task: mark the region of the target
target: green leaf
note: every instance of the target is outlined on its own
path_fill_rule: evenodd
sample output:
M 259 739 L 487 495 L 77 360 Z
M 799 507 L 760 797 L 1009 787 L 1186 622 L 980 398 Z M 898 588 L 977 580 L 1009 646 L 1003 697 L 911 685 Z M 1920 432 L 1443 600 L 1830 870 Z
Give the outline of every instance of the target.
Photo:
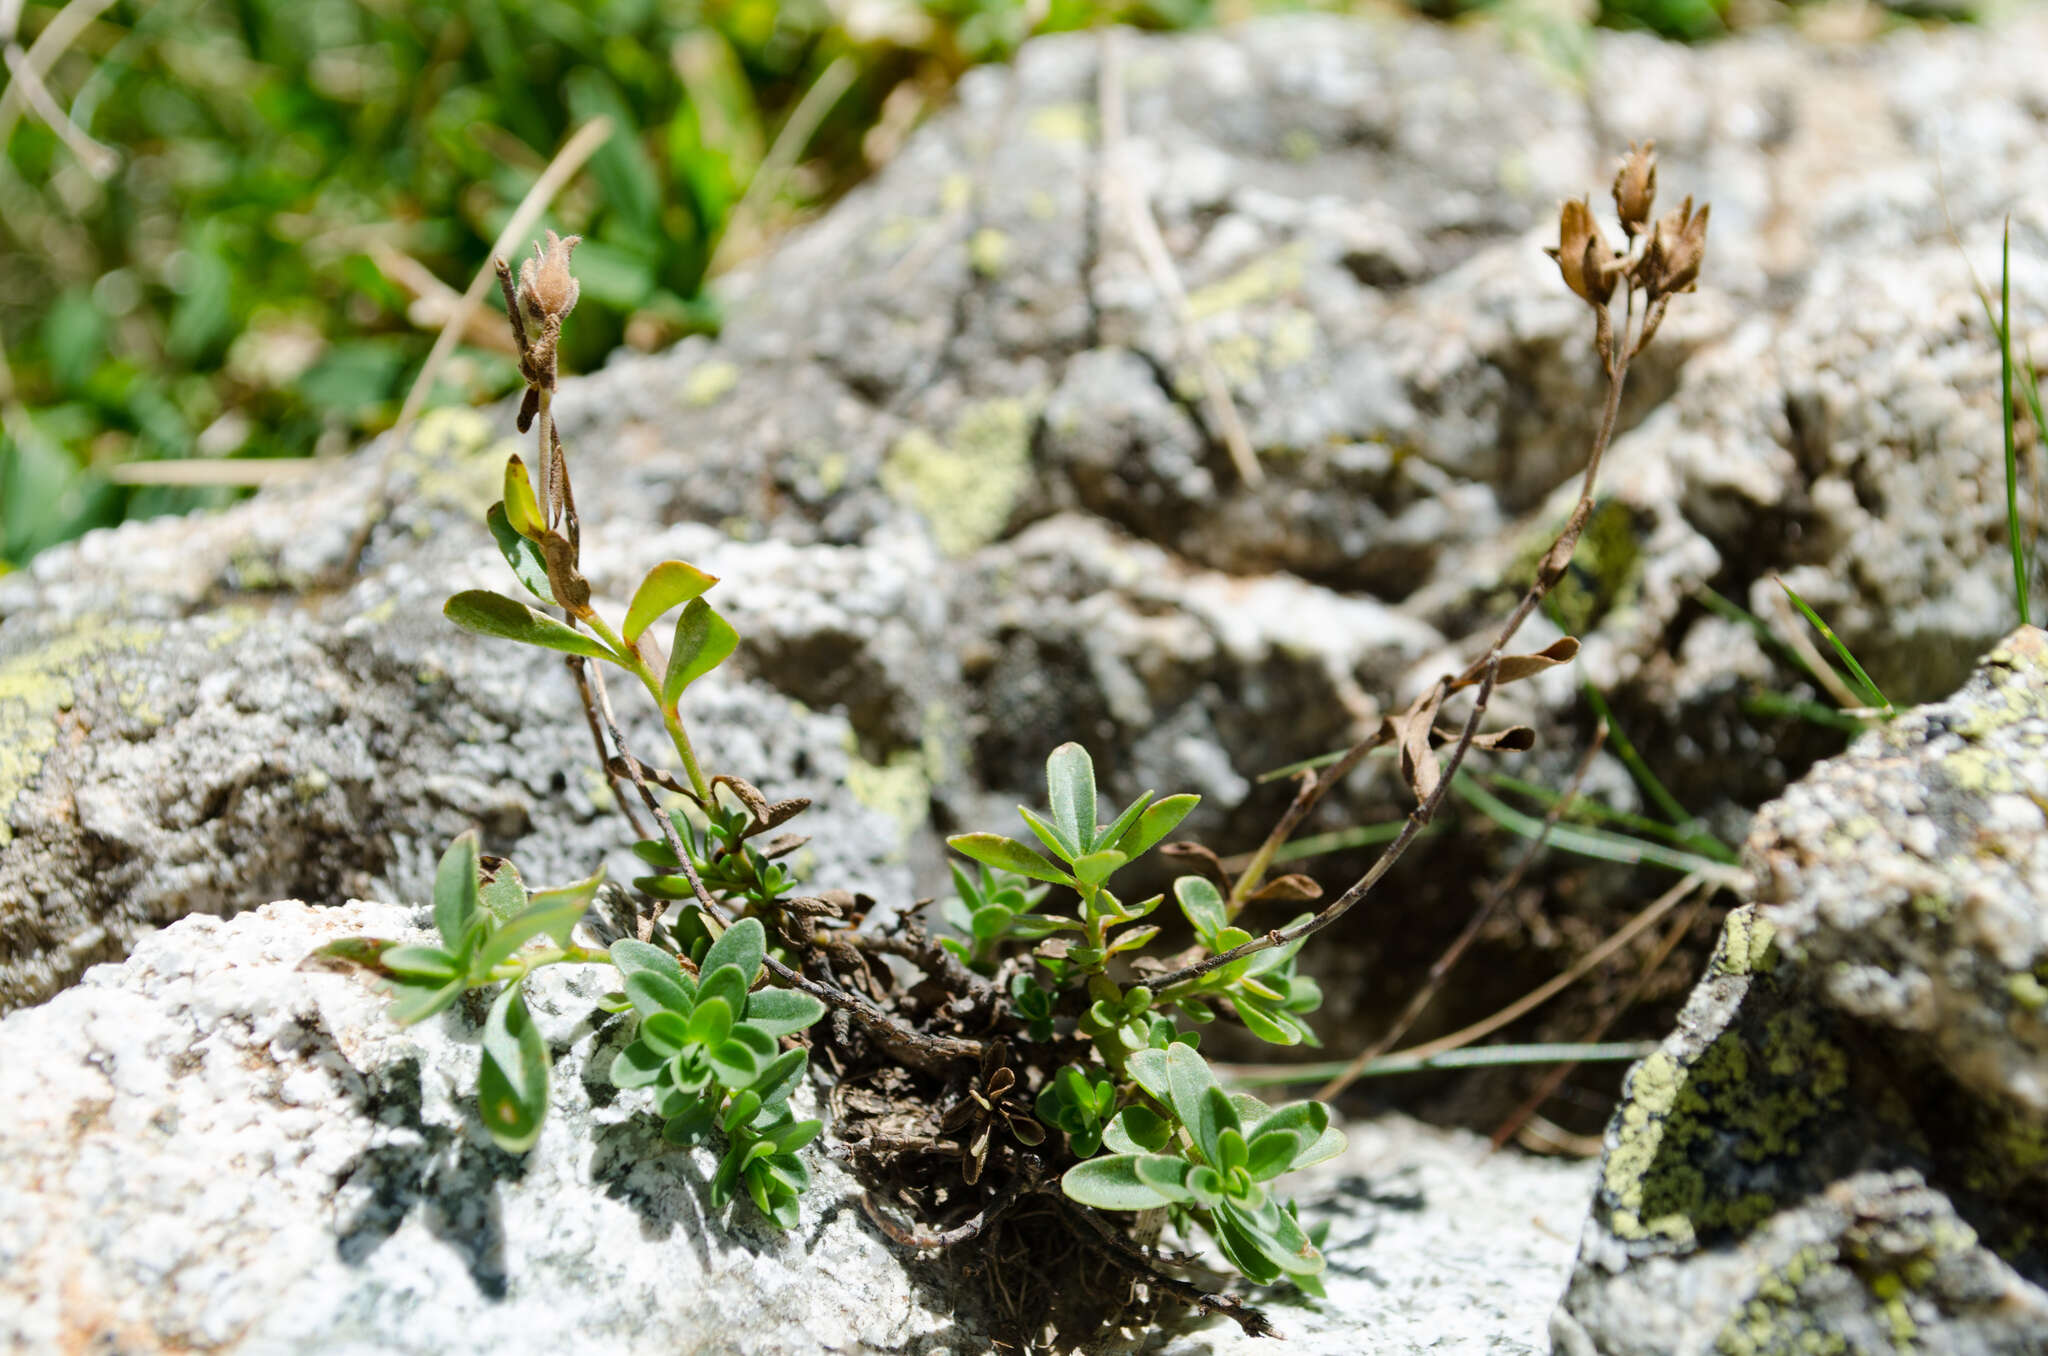
M 1113 845 L 1133 860 L 1149 849 L 1174 829 L 1199 802 L 1200 797 L 1192 794 L 1180 794 L 1158 801 L 1143 812 L 1136 824 Z
M 1291 1168 L 1295 1157 L 1302 1147 L 1301 1137 L 1291 1130 L 1274 1129 L 1260 1131 L 1251 1141 L 1248 1147 L 1247 1170 L 1254 1181 L 1268 1181 Z
M 636 1040 L 619 1051 L 610 1066 L 609 1077 L 614 1086 L 625 1089 L 649 1086 L 659 1081 L 667 1060 L 644 1041 Z
M 575 630 L 513 599 L 485 590 L 469 590 L 451 597 L 443 607 L 445 617 L 468 631 L 591 658 L 618 662 L 613 654 L 593 637 Z
M 614 965 L 627 977 L 638 971 L 651 971 L 673 980 L 684 981 L 685 977 L 676 958 L 660 948 L 649 943 L 631 939 L 622 939 L 611 944 L 609 953 Z
M 1069 742 L 1058 746 L 1047 758 L 1046 775 L 1053 820 L 1073 847 L 1075 857 L 1093 849 L 1097 827 L 1097 797 L 1095 776 L 1091 756 L 1079 743 Z
M 1020 805 L 1018 809 L 1019 814 L 1040 840 L 1059 860 L 1071 863 L 1074 859 L 1082 855 L 1082 851 L 1060 826 L 1046 821 L 1028 807 Z
M 479 900 L 482 912 L 494 924 L 502 924 L 523 913 L 528 906 L 529 898 L 518 869 L 509 860 L 498 859 L 486 875 L 480 879 Z
M 479 1076 L 478 1105 L 485 1127 L 499 1147 L 510 1153 L 523 1153 L 537 1141 L 548 1105 L 550 1063 L 547 1045 L 533 1023 L 517 982 L 506 987 L 491 1008 L 483 1033 L 483 1061 Z
M 456 956 L 439 948 L 419 946 L 394 946 L 383 950 L 380 959 L 381 968 L 392 976 L 408 981 L 426 981 L 438 986 L 463 976 Z
M 1117 1154 L 1089 1159 L 1068 1170 L 1061 1179 L 1062 1190 L 1071 1199 L 1081 1204 L 1103 1209 L 1136 1210 L 1156 1208 L 1172 1201 L 1139 1175 L 1138 1164 L 1147 1155 Z
M 452 950 L 459 949 L 478 910 L 478 835 L 471 829 L 455 838 L 438 862 L 434 888 L 434 913 L 436 925 L 445 946 Z
M 714 998 L 723 1003 L 730 1013 L 737 1014 L 743 1011 L 748 1001 L 747 984 L 738 967 L 733 965 L 721 965 L 714 968 L 701 969 L 698 984 L 697 1001 L 699 1005 Z
M 1000 905 L 989 905 L 974 911 L 969 922 L 969 933 L 979 942 L 995 941 L 1006 933 L 1013 915 L 1010 910 Z
M 757 1028 L 735 1024 L 729 1037 L 712 1045 L 709 1056 L 713 1070 L 722 1084 L 730 1088 L 744 1088 L 756 1080 L 761 1071 L 775 1055 L 774 1040 L 761 1034 Z M 765 1053 L 760 1047 L 764 1042 L 766 1046 Z
M 1333 1159 L 1345 1151 L 1348 1141 L 1343 1132 L 1334 1126 L 1329 1126 L 1314 1141 L 1299 1151 L 1292 1165 L 1293 1169 L 1300 1169 Z
M 1248 1237 L 1273 1264 L 1291 1276 L 1312 1276 L 1324 1270 L 1324 1259 L 1303 1232 L 1294 1217 L 1286 1210 L 1270 1203 L 1254 1216 L 1247 1217 L 1241 1212 L 1236 1212 L 1248 1227 L 1244 1230 Z
M 742 1126 L 749 1125 L 762 1108 L 762 1099 L 758 1093 L 749 1089 L 743 1089 L 733 1095 L 720 1127 L 729 1135 L 733 1134 Z
M 723 1042 L 733 1027 L 732 1009 L 722 997 L 702 996 L 687 1025 L 688 1043 L 711 1047 Z
M 510 957 L 530 939 L 545 934 L 560 947 L 568 947 L 573 929 L 587 911 L 605 877 L 604 869 L 601 865 L 592 876 L 583 881 L 530 894 L 525 909 L 507 920 L 490 936 L 475 958 L 473 969 L 481 974 Z
M 465 983 L 460 977 L 436 988 L 432 981 L 393 981 L 395 1000 L 389 1011 L 389 1018 L 399 1026 L 412 1025 L 444 1009 L 455 1001 L 465 990 Z
M 1247 1131 L 1255 1137 L 1276 1130 L 1286 1130 L 1297 1134 L 1304 1146 L 1313 1142 L 1329 1127 L 1329 1109 L 1319 1102 L 1305 1100 L 1285 1104 L 1262 1113 L 1247 1114 L 1241 1109 L 1240 1114 Z
M 1137 1051 L 1130 1055 L 1126 1064 L 1127 1072 L 1144 1090 L 1162 1104 L 1173 1108 L 1170 1089 L 1170 1072 L 1167 1053 L 1164 1049 L 1147 1049 Z
M 1086 885 L 1098 885 L 1130 860 L 1125 854 L 1114 850 L 1106 850 L 1084 856 L 1073 862 L 1074 875 Z
M 1107 939 L 1106 954 L 1112 955 L 1144 947 L 1157 936 L 1161 929 L 1154 924 L 1128 929 Z M 1141 989 L 1136 992 L 1149 993 L 1149 991 Z
M 670 1009 L 645 1015 L 640 1026 L 640 1038 L 654 1054 L 664 1060 L 672 1058 L 691 1041 L 690 1018 Z
M 746 1021 L 773 1036 L 784 1036 L 809 1027 L 825 1014 L 825 1005 L 810 994 L 790 989 L 765 988 L 751 994 L 747 1001 Z
M 1066 916 L 1031 914 L 1014 914 L 1009 921 L 1009 935 L 1022 940 L 1036 940 L 1064 930 L 1080 930 L 1083 926 L 1079 921 Z
M 807 1066 L 807 1052 L 802 1049 L 793 1049 L 782 1053 L 763 1068 L 750 1086 L 760 1094 L 764 1107 L 773 1109 L 785 1102 L 800 1084 Z
M 1241 994 L 1232 997 L 1240 1020 L 1252 1034 L 1269 1043 L 1284 1046 L 1292 1046 L 1302 1043 L 1302 1032 L 1289 1016 L 1265 1006 Z
M 1148 1154 L 1139 1157 L 1134 1165 L 1138 1178 L 1170 1202 L 1187 1203 L 1194 1198 L 1188 1187 L 1192 1165 L 1182 1158 L 1170 1155 Z
M 738 642 L 737 633 L 728 622 L 699 597 L 686 604 L 676 626 L 670 658 L 662 689 L 662 702 L 672 705 L 693 682 L 716 667 L 732 654 Z
M 671 609 L 685 604 L 701 595 L 718 582 L 718 578 L 684 562 L 669 560 L 658 564 L 645 576 L 631 600 L 621 635 L 628 645 L 633 645 L 652 623 Z
M 1196 1115 L 1192 1120 L 1184 1119 L 1197 1147 L 1210 1165 L 1219 1169 L 1233 1166 L 1225 1152 L 1232 1147 L 1227 1141 L 1226 1130 L 1236 1137 L 1238 1150 L 1243 1148 L 1241 1126 L 1234 1106 L 1225 1092 L 1212 1081 L 1199 1095 L 1196 1101 Z M 1175 1050 L 1187 1050 L 1185 1046 L 1177 1045 L 1169 1048 L 1170 1061 Z M 1181 1088 L 1176 1085 L 1176 1106 L 1180 1102 Z M 1199 1063 L 1201 1057 L 1188 1050 Z M 1204 1062 L 1202 1071 L 1208 1072 Z
M 642 970 L 626 974 L 624 981 L 624 990 L 634 1009 L 644 1017 L 660 1011 L 672 1011 L 686 1018 L 694 1011 L 695 1002 L 693 993 L 676 979 L 655 970 Z
M 1182 876 L 1174 881 L 1174 894 L 1183 912 L 1199 937 L 1209 943 L 1228 923 L 1226 903 L 1217 886 L 1207 878 L 1198 876 Z
M 1074 880 L 1042 855 L 1015 840 L 991 833 L 976 833 L 949 837 L 947 846 L 977 862 L 1055 884 L 1074 885 Z
M 699 1144 L 708 1133 L 716 1117 L 716 1102 L 710 1097 L 689 1097 L 685 1105 L 669 1117 L 663 1128 L 663 1138 L 668 1142 L 686 1146 Z
M 1233 1206 L 1223 1203 L 1213 1213 L 1214 1236 L 1221 1250 L 1234 1267 L 1249 1279 L 1260 1284 L 1267 1284 L 1277 1280 L 1281 1273 L 1280 1268 L 1270 1259 L 1249 1227 L 1245 1216 Z
M 1146 1106 L 1134 1105 L 1125 1108 L 1110 1122 L 1104 1133 L 1104 1144 L 1120 1153 L 1150 1153 L 1164 1150 L 1172 1138 L 1172 1127 L 1165 1119 Z
M 530 541 L 538 541 L 546 531 L 545 520 L 523 460 L 517 454 L 508 458 L 504 472 L 502 506 L 507 523 L 516 534 Z
M 1152 801 L 1154 793 L 1149 789 L 1136 799 L 1106 828 L 1097 837 L 1091 848 L 1116 846 L 1129 831 Z
M 1177 1118 L 1196 1135 L 1196 1141 L 1207 1157 L 1211 1149 L 1197 1129 L 1203 1119 L 1205 1094 L 1218 1086 L 1206 1062 L 1192 1047 L 1173 1042 L 1164 1053 L 1170 1104 Z M 1230 1123 L 1236 1123 L 1234 1113 Z
M 743 990 L 751 984 L 761 968 L 766 949 L 764 925 L 756 918 L 742 918 L 724 931 L 712 944 L 700 962 L 700 972 L 707 975 L 723 966 L 734 966 L 739 972 Z
M 317 958 L 333 960 L 379 972 L 383 971 L 382 955 L 397 948 L 398 944 L 391 940 L 367 937 L 347 937 L 333 941 L 315 949 L 308 957 L 309 961 Z
M 506 516 L 503 503 L 497 503 L 486 512 L 487 524 L 506 562 L 522 585 L 544 602 L 556 603 L 547 574 L 545 559 L 537 545 L 518 533 L 510 524 Z

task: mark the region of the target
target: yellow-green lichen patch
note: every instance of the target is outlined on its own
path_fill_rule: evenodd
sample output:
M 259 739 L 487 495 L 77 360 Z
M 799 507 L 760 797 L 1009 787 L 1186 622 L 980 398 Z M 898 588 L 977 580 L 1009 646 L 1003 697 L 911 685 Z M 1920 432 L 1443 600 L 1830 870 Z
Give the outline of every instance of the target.
M 34 781 L 59 738 L 59 713 L 70 709 L 76 699 L 76 679 L 89 669 L 95 659 L 114 651 L 146 649 L 162 635 L 159 626 L 107 625 L 89 617 L 78 622 L 71 630 L 11 659 L 0 661 L 0 847 L 12 841 L 9 819 L 18 796 Z M 160 723 L 161 715 L 147 708 L 138 692 L 121 696 L 126 709 L 150 723 Z
M 2037 1011 L 2048 1006 L 2048 988 L 2031 972 L 2018 972 L 2008 976 L 2004 984 L 2008 994 L 2019 1006 L 2029 1011 Z
M 1772 1183 L 1771 1165 L 1800 1156 L 1808 1130 L 1842 1106 L 1850 1079 L 1847 1055 L 1799 1011 L 1776 1011 L 1756 1026 L 1727 1029 L 1696 1055 L 1683 1062 L 1666 1050 L 1655 1053 L 1634 1070 L 1602 1176 L 1610 1230 L 1620 1238 L 1693 1247 L 1701 1234 L 1718 1231 L 1748 1232 L 1773 1214 L 1780 1202 L 1762 1187 Z M 1750 948 L 1753 922 L 1742 926 L 1743 950 Z M 1730 1170 L 1731 1163 L 1754 1165 L 1758 1171 Z M 1725 937 L 1722 955 L 1734 948 Z
M 943 443 L 923 430 L 913 430 L 895 443 L 881 469 L 881 484 L 892 497 L 915 508 L 926 518 L 941 549 L 952 555 L 965 555 L 999 538 L 1028 482 L 1032 406 L 1019 399 L 999 399 L 971 406 L 960 416 Z
M 1027 123 L 1029 132 L 1040 139 L 1060 143 L 1089 143 L 1094 137 L 1094 120 L 1092 110 L 1081 103 L 1060 103 L 1045 106 L 1033 111 Z
M 684 404 L 691 407 L 705 407 L 714 404 L 734 389 L 740 379 L 740 370 L 734 363 L 722 360 L 706 360 L 694 366 L 684 380 L 681 394 Z
M 1190 313 L 1198 319 L 1230 311 L 1287 294 L 1300 287 L 1303 279 L 1303 255 L 1299 246 L 1289 246 L 1253 262 L 1227 277 L 1192 292 L 1188 298 Z
M 1745 1305 L 1723 1325 L 1715 1340 L 1715 1350 L 1722 1356 L 1837 1356 L 1850 1350 L 1843 1334 L 1824 1326 L 1800 1292 L 1813 1283 L 1847 1278 L 1833 1248 L 1807 1246 L 1791 1257 L 1782 1267 L 1765 1271 Z
M 974 232 L 968 243 L 969 262 L 977 274 L 989 278 L 999 277 L 1007 270 L 1013 251 L 1012 241 L 1005 233 L 993 227 L 984 227 Z
M 1731 912 L 1725 922 L 1721 939 L 1712 961 L 1712 968 L 1719 973 L 1731 976 L 1743 976 L 1770 970 L 1776 962 L 1775 925 L 1758 916 L 1755 906 L 1745 906 Z
M 501 496 L 505 460 L 513 454 L 531 454 L 531 448 L 521 440 L 508 437 L 492 442 L 493 422 L 476 410 L 458 407 L 433 410 L 420 417 L 407 443 L 408 462 L 416 480 L 414 497 L 444 504 L 480 516 Z
M 851 749 L 844 783 L 855 801 L 883 815 L 899 828 L 899 842 L 891 857 L 901 857 L 903 844 L 928 821 L 930 810 L 930 784 L 921 752 L 900 749 L 881 764 L 869 763 Z

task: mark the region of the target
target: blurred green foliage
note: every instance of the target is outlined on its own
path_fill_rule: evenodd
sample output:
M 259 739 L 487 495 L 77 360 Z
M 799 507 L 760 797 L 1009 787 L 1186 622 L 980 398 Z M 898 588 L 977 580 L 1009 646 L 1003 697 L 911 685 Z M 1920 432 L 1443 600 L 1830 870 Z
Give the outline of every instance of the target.
M 778 130 L 825 70 L 844 60 L 853 75 L 742 247 L 855 182 L 968 65 L 1007 57 L 1028 33 L 1114 22 L 1188 28 L 1271 8 L 1343 8 L 1259 0 L 921 0 L 274 0 L 119 0 L 89 24 L 48 73 L 48 90 L 80 130 L 115 151 L 112 173 L 102 180 L 32 111 L 16 122 L 0 165 L 0 329 L 12 375 L 0 380 L 0 569 L 96 525 L 199 505 L 230 491 L 116 485 L 106 472 L 129 462 L 192 457 L 276 458 L 339 450 L 391 422 L 440 324 L 431 292 L 462 288 L 486 261 L 491 241 L 572 129 L 602 114 L 615 131 L 542 222 L 586 238 L 575 259 L 584 290 L 565 366 L 587 370 L 621 343 L 650 349 L 719 320 L 702 284 L 735 208 Z M 1603 18 L 1694 38 L 1720 29 L 1728 0 L 1607 0 Z M 465 346 L 443 370 L 433 400 L 482 400 L 512 389 L 514 369 L 503 353 Z M 1446 13 L 1577 14 L 1570 0 L 1415 0 Z M 18 25 L 23 43 L 47 26 L 60 5 L 28 3 Z

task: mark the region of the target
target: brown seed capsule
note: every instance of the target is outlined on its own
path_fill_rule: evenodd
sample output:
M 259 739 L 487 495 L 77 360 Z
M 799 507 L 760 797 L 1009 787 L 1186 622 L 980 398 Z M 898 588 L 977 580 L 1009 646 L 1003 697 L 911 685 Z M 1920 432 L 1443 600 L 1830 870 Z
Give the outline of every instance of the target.
M 1562 277 L 1571 290 L 1593 306 L 1604 306 L 1611 295 L 1616 275 L 1612 252 L 1600 234 L 1586 199 L 1567 200 L 1561 207 L 1558 245 L 1545 250 L 1558 264 Z
M 1710 206 L 1702 206 L 1696 214 L 1692 209 L 1692 200 L 1688 196 L 1679 208 L 1658 219 L 1648 252 L 1647 288 L 1653 296 L 1666 296 L 1693 290 L 1703 258 Z
M 581 240 L 576 236 L 562 238 L 548 230 L 545 247 L 535 242 L 536 257 L 522 262 L 519 277 L 519 296 L 526 310 L 536 320 L 565 317 L 576 305 L 581 289 L 571 270 L 570 260 L 573 249 Z
M 1647 141 L 1638 146 L 1632 143 L 1630 153 L 1622 163 L 1614 181 L 1612 192 L 1622 228 L 1631 239 L 1637 236 L 1649 219 L 1656 192 L 1656 162 L 1654 141 Z

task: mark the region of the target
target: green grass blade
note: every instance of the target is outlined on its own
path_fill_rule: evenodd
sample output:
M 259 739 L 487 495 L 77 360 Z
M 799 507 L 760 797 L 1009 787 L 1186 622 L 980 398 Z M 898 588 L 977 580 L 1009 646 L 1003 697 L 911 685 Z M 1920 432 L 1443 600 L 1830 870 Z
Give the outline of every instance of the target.
M 1863 668 L 1846 645 L 1827 624 L 1789 585 L 1779 578 L 1777 582 L 1801 614 L 1823 635 L 1849 669 L 1860 686 L 1868 704 L 1890 714 L 1893 706 Z
M 1619 725 L 1603 695 L 1589 680 L 1582 684 L 1585 694 L 1597 717 L 1606 723 L 1610 745 L 1644 791 L 1673 825 L 1683 827 L 1696 820 L 1654 774 Z
M 1731 866 L 1702 855 L 1598 829 L 1559 824 L 1550 829 L 1545 840 L 1550 846 L 1586 857 L 1629 865 L 1651 865 L 1686 874 L 1697 873 L 1709 881 L 1724 882 L 1732 880 Z M 1544 834 L 1544 821 L 1516 810 L 1485 789 L 1463 770 L 1453 780 L 1453 791 L 1493 822 L 1516 835 L 1532 839 Z
M 1677 827 L 1639 815 L 1617 810 L 1591 797 L 1581 795 L 1574 798 L 1566 812 L 1567 818 L 1575 817 L 1584 822 L 1612 825 L 1620 829 L 1645 835 L 1732 865 L 1739 863 L 1739 854 L 1712 834 L 1697 828 Z M 1548 812 L 1561 798 L 1559 793 L 1539 784 L 1504 773 L 1480 774 L 1490 788 L 1514 793 L 1534 800 Z
M 2029 590 L 2029 572 L 2018 506 L 2018 464 L 2015 433 L 2014 372 L 2011 338 L 2010 267 L 2010 223 L 2007 219 L 2002 244 L 2000 313 L 1997 329 L 2001 362 L 2001 403 L 2009 546 L 2019 618 L 2022 625 L 2030 625 Z
M 1659 1048 L 1655 1041 L 1511 1044 L 1470 1047 L 1427 1056 L 1391 1054 L 1367 1062 L 1354 1076 L 1363 1078 L 1467 1068 L 1631 1061 L 1647 1057 Z M 1237 1070 L 1221 1065 L 1218 1070 L 1229 1085 L 1245 1088 L 1317 1083 L 1350 1071 L 1348 1060 L 1273 1067 L 1250 1066 Z

